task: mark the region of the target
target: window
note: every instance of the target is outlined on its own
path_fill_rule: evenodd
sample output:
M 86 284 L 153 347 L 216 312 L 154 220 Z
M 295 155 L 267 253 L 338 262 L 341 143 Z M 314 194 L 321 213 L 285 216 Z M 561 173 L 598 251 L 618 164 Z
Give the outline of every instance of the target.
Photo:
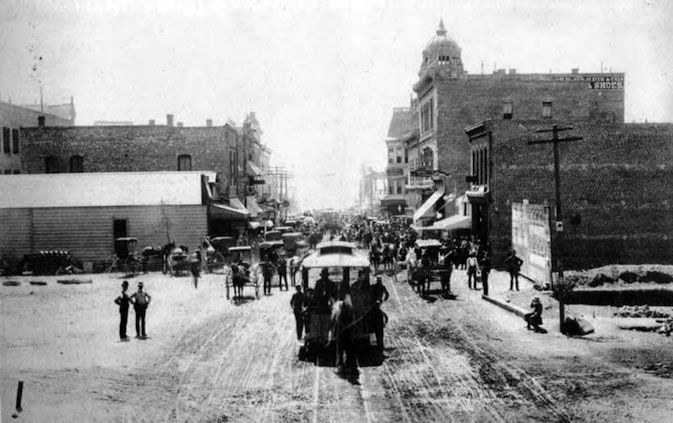
M 433 130 L 434 128 L 434 98 L 431 97 L 430 100 L 421 106 L 421 111 L 420 115 L 421 123 L 421 134 L 424 134 Z
M 191 156 L 186 154 L 185 154 L 178 156 L 178 171 L 191 171 L 192 167 Z
M 13 153 L 15 154 L 19 154 L 19 130 L 17 129 L 13 129 L 12 132 L 12 141 Z
M 503 119 L 511 119 L 513 118 L 512 105 L 512 101 L 505 101 L 503 104 Z
M 5 154 L 9 154 L 11 153 L 10 146 L 10 129 L 6 127 L 3 127 L 2 136 L 3 134 L 3 150 Z
M 13 174 L 19 174 L 22 172 L 19 170 L 15 170 L 14 169 Z
M 427 147 L 423 149 L 422 154 L 421 163 L 421 167 L 428 169 L 434 169 L 434 154 L 432 149 L 428 147 Z
M 395 156 L 394 148 L 390 147 L 388 149 L 388 163 L 394 163 L 394 154 Z
M 80 173 L 84 172 L 84 168 L 83 157 L 79 155 L 75 155 L 70 158 L 70 173 Z
M 8 169 L 6 170 L 4 170 L 4 174 L 12 174 L 12 170 Z
M 543 101 L 542 106 L 542 117 L 545 118 L 551 118 L 552 116 L 552 102 L 550 101 Z
M 49 156 L 45 158 L 45 173 L 57 173 L 59 172 L 58 159 L 57 157 L 53 156 Z
M 398 185 L 397 183 L 397 194 L 403 194 L 403 184 L 401 180 L 400 180 Z
M 125 219 L 114 219 L 113 222 L 113 239 L 121 238 L 127 236 L 127 220 Z

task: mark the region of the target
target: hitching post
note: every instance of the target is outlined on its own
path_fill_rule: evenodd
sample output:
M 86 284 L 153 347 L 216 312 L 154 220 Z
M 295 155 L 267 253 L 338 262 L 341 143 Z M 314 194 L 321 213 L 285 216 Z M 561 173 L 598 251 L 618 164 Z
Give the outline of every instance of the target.
M 561 288 L 559 292 L 561 292 L 557 299 L 559 302 L 559 320 L 561 333 L 565 334 L 564 319 L 565 321 L 565 308 L 563 296 L 565 292 L 563 288 L 564 282 L 563 264 L 564 248 L 564 233 L 562 211 L 559 160 L 559 149 L 558 144 L 562 142 L 581 141 L 583 137 L 578 137 L 558 138 L 558 133 L 562 131 L 572 130 L 574 127 L 566 127 L 560 128 L 556 125 L 553 125 L 552 129 L 541 129 L 534 132 L 541 133 L 552 132 L 552 140 L 539 140 L 529 141 L 528 144 L 538 144 L 553 143 L 553 149 L 554 172 L 555 192 L 555 216 L 556 220 L 555 225 L 557 236 L 558 249 L 557 254 L 557 266 L 558 274 L 557 283 Z

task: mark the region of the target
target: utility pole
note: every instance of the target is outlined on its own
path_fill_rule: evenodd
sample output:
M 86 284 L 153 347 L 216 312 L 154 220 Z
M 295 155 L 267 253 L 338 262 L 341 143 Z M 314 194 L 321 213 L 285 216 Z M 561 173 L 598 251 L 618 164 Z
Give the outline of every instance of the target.
M 560 175 L 559 166 L 559 143 L 566 142 L 581 141 L 584 137 L 576 137 L 558 138 L 559 132 L 567 131 L 573 129 L 573 127 L 558 127 L 555 123 L 551 129 L 543 129 L 535 131 L 537 133 L 545 133 L 552 132 L 552 140 L 535 140 L 527 142 L 529 145 L 538 144 L 544 144 L 553 143 L 553 149 L 554 172 L 555 192 L 555 225 L 557 244 L 558 249 L 556 253 L 558 277 L 557 282 L 562 288 L 564 283 L 563 263 L 564 251 L 564 234 L 561 195 Z M 561 333 L 565 334 L 564 319 L 565 321 L 565 310 L 563 294 L 561 294 L 558 299 L 559 303 L 559 316 Z M 559 292 L 564 292 L 563 289 Z

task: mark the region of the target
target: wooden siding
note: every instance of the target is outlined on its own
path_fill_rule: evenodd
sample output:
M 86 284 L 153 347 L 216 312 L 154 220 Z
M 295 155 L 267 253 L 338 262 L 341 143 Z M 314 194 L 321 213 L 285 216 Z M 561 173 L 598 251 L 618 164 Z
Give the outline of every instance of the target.
M 20 209 L 11 210 L 5 209 L 0 211 L 3 218 L 7 215 L 11 220 L 2 222 L 10 223 L 10 227 L 15 226 L 14 220 L 23 222 L 22 225 L 30 228 L 30 219 L 25 217 L 32 209 L 33 215 L 33 252 L 44 250 L 68 250 L 76 258 L 83 261 L 94 261 L 105 260 L 114 253 L 113 232 L 113 219 L 127 219 L 127 236 L 138 238 L 137 251 L 148 245 L 159 246 L 167 243 L 169 238 L 179 244 L 183 244 L 193 248 L 199 245 L 201 237 L 207 235 L 207 207 L 199 205 L 186 206 L 136 206 Z M 1 245 L 3 253 L 7 249 L 8 255 L 20 257 L 30 251 L 30 230 L 24 230 L 13 236 L 17 245 L 25 246 L 28 241 L 28 252 L 5 244 L 4 238 Z M 10 216 L 8 211 L 17 216 Z
M 31 249 L 31 209 L 0 209 L 0 257 L 12 263 L 20 261 L 23 255 L 30 253 Z

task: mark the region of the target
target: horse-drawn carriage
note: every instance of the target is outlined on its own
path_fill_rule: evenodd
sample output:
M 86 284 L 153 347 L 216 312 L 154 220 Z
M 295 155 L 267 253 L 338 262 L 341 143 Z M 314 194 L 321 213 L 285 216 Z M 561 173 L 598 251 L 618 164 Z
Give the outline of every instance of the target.
M 432 283 L 440 283 L 442 293 L 446 294 L 450 294 L 450 290 L 449 283 L 451 271 L 447 266 L 440 262 L 440 252 L 442 245 L 437 239 L 418 239 L 415 243 L 415 249 L 420 252 L 414 263 L 407 263 L 407 279 L 409 283 L 415 287 L 417 291 L 422 297 L 429 293 Z
M 348 356 L 352 356 L 354 350 L 361 347 L 370 348 L 371 336 L 376 333 L 378 319 L 382 313 L 373 297 L 369 281 L 370 269 L 369 259 L 357 249 L 354 244 L 338 241 L 318 244 L 317 250 L 303 259 L 301 268 L 302 280 L 306 300 L 304 317 L 306 330 L 303 344 L 299 353 L 301 359 L 324 356 L 326 352 L 329 356 L 333 351 L 336 355 L 336 365 L 342 364 L 344 348 Z M 345 325 L 340 325 L 344 307 L 348 308 L 350 317 Z
M 234 292 L 234 300 L 243 298 L 243 287 L 248 286 L 253 287 L 255 292 L 255 298 L 259 299 L 259 288 L 257 266 L 253 264 L 252 255 L 253 251 L 251 246 L 235 246 L 228 249 L 229 257 L 231 261 L 231 267 L 225 267 L 225 276 L 226 298 L 230 299 L 230 289 L 233 288 Z
M 163 272 L 165 274 L 169 273 L 175 276 L 179 276 L 183 272 L 189 271 L 191 267 L 191 261 L 187 249 L 182 246 L 180 247 L 173 247 L 165 257 Z

